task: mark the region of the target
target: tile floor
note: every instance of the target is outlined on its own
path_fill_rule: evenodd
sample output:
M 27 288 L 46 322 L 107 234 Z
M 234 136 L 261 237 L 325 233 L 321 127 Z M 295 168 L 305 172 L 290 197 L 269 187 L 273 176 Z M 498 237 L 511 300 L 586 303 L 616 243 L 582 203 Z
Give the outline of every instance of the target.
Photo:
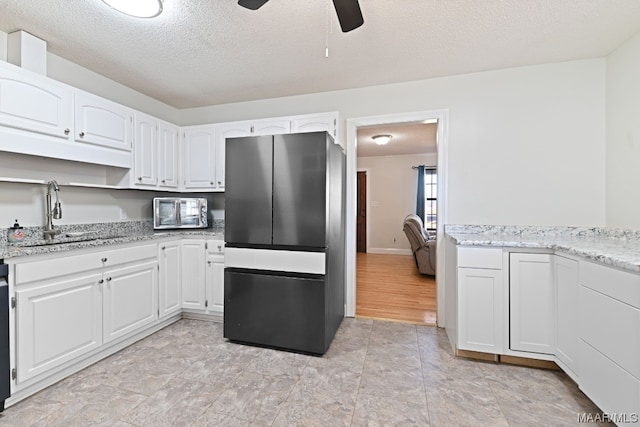
M 579 425 L 578 413 L 598 413 L 597 407 L 577 389 L 576 385 L 561 372 L 479 362 L 453 357 L 444 331 L 433 327 L 390 322 L 346 318 L 327 354 L 322 358 L 229 343 L 222 338 L 222 324 L 191 320 L 182 320 L 102 361 L 7 409 L 0 416 L 0 426 L 287 426 L 566 426 Z

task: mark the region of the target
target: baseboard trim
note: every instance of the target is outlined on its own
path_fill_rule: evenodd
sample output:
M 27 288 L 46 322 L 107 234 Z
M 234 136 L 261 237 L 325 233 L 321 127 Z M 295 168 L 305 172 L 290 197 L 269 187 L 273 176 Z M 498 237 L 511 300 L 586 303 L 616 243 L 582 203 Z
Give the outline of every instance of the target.
M 406 255 L 411 256 L 413 252 L 409 249 L 389 248 L 370 248 L 366 251 L 369 253 L 376 254 L 385 254 L 402 255 Z

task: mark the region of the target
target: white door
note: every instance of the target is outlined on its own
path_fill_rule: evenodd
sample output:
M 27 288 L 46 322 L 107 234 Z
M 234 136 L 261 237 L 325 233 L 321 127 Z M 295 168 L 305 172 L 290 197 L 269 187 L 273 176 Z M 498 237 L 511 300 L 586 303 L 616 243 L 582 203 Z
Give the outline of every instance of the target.
M 205 242 L 202 240 L 183 240 L 181 244 L 181 262 L 182 302 L 182 308 L 202 310 L 206 309 L 205 264 Z
M 75 140 L 79 142 L 88 143 L 123 150 L 130 151 L 132 146 L 131 142 L 132 134 L 131 130 L 133 122 L 133 116 L 132 111 L 124 106 L 86 92 L 76 91 L 75 96 Z
M 215 171 L 215 149 L 214 128 L 210 126 L 186 128 L 184 135 L 184 158 L 185 188 L 191 189 L 196 188 L 201 189 L 205 188 L 209 189 L 214 188 L 216 176 Z
M 16 291 L 16 335 L 17 382 L 21 383 L 61 365 L 99 347 L 102 343 L 102 297 L 99 283 L 101 274 L 89 274 L 81 277 L 63 278 L 48 285 Z
M 182 306 L 181 287 L 181 272 L 180 241 L 161 243 L 159 246 L 159 264 L 160 268 L 159 275 L 159 316 L 161 319 L 167 316 L 180 311 Z
M 165 122 L 160 122 L 158 136 L 159 147 L 158 166 L 158 186 L 168 188 L 177 188 L 179 184 L 178 181 L 178 128 Z
M 72 123 L 72 91 L 68 88 L 36 77 L 26 76 L 22 73 L 6 69 L 1 65 L 0 70 L 0 125 L 12 127 L 66 139 L 70 138 Z
M 224 256 L 211 254 L 207 254 L 207 266 L 206 277 L 207 287 L 208 310 L 214 312 L 222 314 L 224 305 Z
M 157 170 L 158 148 L 158 140 L 157 136 L 158 128 L 158 123 L 156 119 L 150 116 L 140 113 L 135 113 L 135 120 L 134 153 L 134 185 L 155 186 L 158 182 Z
M 556 356 L 571 370 L 576 374 L 576 355 L 579 347 L 578 322 L 578 262 L 574 260 L 555 255 L 554 258 L 554 275 L 556 290 L 556 311 L 557 315 L 556 334 Z
M 503 286 L 502 270 L 470 268 L 458 268 L 458 349 L 499 354 L 503 352 L 503 297 L 504 293 Z
M 552 266 L 552 255 L 548 254 L 516 253 L 510 253 L 510 282 L 509 286 L 510 304 L 509 308 L 510 316 L 510 349 L 515 350 L 549 354 L 553 354 L 555 349 L 555 290 Z
M 158 264 L 155 260 L 141 263 L 133 266 L 105 271 L 103 275 L 104 280 L 103 289 L 103 341 L 106 343 L 139 329 L 156 321 L 158 317 L 158 298 L 157 294 L 158 278 Z
M 216 127 L 216 184 L 218 188 L 225 188 L 225 152 L 226 138 L 251 136 L 251 124 L 247 122 L 241 122 L 243 123 L 222 124 Z

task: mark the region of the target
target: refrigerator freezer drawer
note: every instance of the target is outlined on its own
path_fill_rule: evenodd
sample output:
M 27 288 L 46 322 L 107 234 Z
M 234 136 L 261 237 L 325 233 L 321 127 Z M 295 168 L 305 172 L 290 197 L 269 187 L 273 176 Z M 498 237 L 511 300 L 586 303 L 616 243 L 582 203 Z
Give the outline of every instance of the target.
M 224 337 L 236 341 L 323 355 L 328 346 L 325 337 L 325 281 L 323 276 L 309 275 L 295 276 L 283 274 L 263 274 L 255 271 L 225 268 L 224 302 Z
M 311 252 L 245 248 L 227 247 L 225 254 L 225 267 L 229 267 L 259 270 L 279 271 L 314 274 L 325 274 L 326 264 L 326 254 L 323 252 Z

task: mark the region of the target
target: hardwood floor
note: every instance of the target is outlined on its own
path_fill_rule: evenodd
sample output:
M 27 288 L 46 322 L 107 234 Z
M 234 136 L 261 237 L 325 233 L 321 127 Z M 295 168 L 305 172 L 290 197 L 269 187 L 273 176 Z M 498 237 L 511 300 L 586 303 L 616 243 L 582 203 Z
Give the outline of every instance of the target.
M 356 284 L 356 316 L 432 325 L 436 325 L 436 284 L 434 277 L 422 275 L 418 272 L 413 256 L 357 253 Z

